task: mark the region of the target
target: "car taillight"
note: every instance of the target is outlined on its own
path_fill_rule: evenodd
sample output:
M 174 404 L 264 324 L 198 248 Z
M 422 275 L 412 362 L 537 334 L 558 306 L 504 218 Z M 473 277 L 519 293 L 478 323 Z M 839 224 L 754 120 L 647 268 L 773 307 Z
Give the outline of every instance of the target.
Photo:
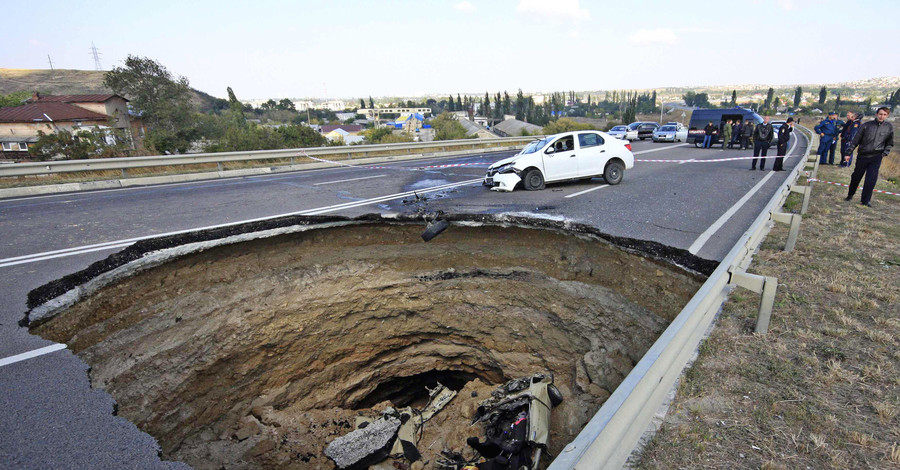
M 629 143 L 624 146 L 630 151 L 632 151 L 632 147 L 630 143 Z

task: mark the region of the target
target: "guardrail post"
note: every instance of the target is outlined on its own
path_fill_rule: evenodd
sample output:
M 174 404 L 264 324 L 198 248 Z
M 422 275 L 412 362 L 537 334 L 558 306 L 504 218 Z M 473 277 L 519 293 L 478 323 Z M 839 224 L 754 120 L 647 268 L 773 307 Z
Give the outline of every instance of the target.
M 219 172 L 222 172 L 224 169 L 222 162 L 217 162 L 217 168 Z
M 801 194 L 803 194 L 803 200 L 800 212 L 800 214 L 805 214 L 807 211 L 811 193 L 811 187 L 812 183 L 808 183 L 808 186 L 794 185 L 790 185 L 790 191 Z
M 729 283 L 761 294 L 758 318 L 755 330 L 758 334 L 765 335 L 767 332 L 774 304 L 774 301 L 777 288 L 777 278 L 752 274 L 743 271 L 735 272 L 730 272 L 730 279 Z
M 794 214 L 781 212 L 771 212 L 772 220 L 776 222 L 785 223 L 790 225 L 789 234 L 784 249 L 785 252 L 789 252 L 793 250 L 799 233 L 800 223 L 803 217 L 798 214 Z
M 290 165 L 293 166 L 295 161 L 295 157 L 293 156 L 291 156 L 290 159 Z
M 122 178 L 124 179 L 128 177 L 127 173 L 127 169 L 123 168 L 121 170 Z

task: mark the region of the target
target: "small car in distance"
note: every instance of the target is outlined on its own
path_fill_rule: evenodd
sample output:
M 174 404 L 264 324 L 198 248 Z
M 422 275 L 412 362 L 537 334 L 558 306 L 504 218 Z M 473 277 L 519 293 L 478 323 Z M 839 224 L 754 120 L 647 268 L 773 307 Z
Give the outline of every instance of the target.
M 679 124 L 669 124 L 662 126 L 654 132 L 652 137 L 654 142 L 683 142 L 687 137 L 688 132 L 687 128 Z
M 618 125 L 612 127 L 607 133 L 611 136 L 617 139 L 622 140 L 626 140 L 627 135 L 628 131 L 628 127 L 624 125 Z
M 530 143 L 517 154 L 492 164 L 487 170 L 483 184 L 497 191 L 511 191 L 520 183 L 525 190 L 539 190 L 544 188 L 546 183 L 570 180 L 590 179 L 597 176 L 603 176 L 607 184 L 614 185 L 621 182 L 625 170 L 633 168 L 634 158 L 630 143 L 616 139 L 608 134 L 598 131 L 574 131 L 548 136 Z
M 639 125 L 637 129 L 638 133 L 638 139 L 643 140 L 653 137 L 653 133 L 660 127 L 658 123 L 652 122 L 644 122 Z

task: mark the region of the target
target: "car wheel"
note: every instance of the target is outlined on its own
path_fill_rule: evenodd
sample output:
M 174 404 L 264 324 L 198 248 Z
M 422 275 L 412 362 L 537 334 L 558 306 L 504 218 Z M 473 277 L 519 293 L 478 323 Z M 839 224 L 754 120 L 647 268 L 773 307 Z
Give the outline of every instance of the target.
M 696 148 L 700 148 L 702 147 L 702 143 L 700 142 L 695 142 L 694 144 Z
M 548 385 L 547 390 L 550 401 L 552 407 L 555 407 L 560 404 L 563 400 L 563 396 L 561 392 L 553 383 Z
M 623 178 L 623 174 L 625 169 L 623 163 L 616 161 L 612 161 L 607 164 L 604 170 L 604 178 L 609 185 L 615 185 L 620 183 Z
M 532 168 L 525 173 L 522 178 L 523 184 L 523 188 L 526 190 L 531 191 L 544 189 L 545 185 L 544 178 L 539 170 L 535 168 Z

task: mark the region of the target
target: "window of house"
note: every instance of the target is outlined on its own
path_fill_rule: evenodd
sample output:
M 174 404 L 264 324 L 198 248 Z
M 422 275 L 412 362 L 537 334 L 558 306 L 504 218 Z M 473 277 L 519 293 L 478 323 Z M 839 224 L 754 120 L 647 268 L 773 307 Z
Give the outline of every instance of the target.
M 2 147 L 3 151 L 11 152 L 12 151 L 27 151 L 27 143 L 21 142 L 2 142 Z

